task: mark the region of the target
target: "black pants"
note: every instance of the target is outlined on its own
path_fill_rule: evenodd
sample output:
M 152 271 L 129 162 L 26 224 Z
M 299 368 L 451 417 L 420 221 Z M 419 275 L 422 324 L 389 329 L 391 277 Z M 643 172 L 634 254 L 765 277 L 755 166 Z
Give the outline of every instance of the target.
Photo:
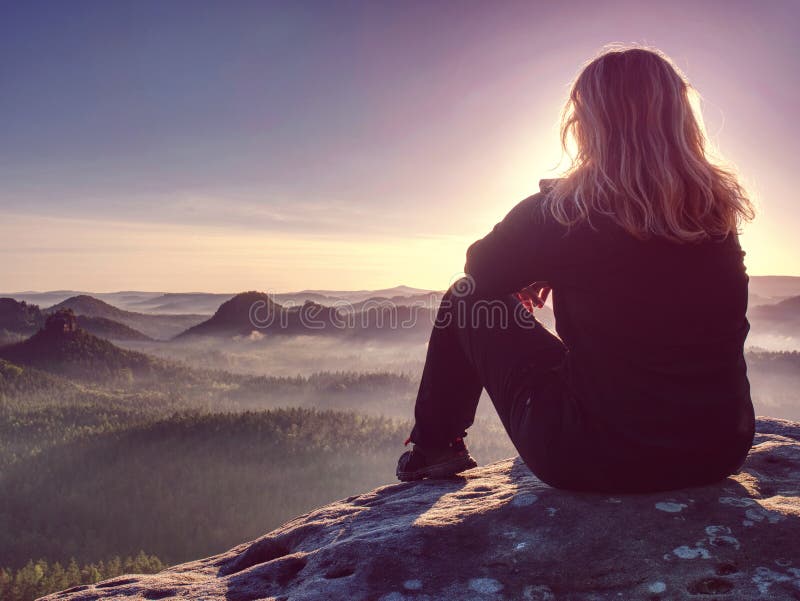
M 538 478 L 554 487 L 575 490 L 605 492 L 652 492 L 715 482 L 738 470 L 744 462 L 752 440 L 710 441 L 709 452 L 699 458 L 696 449 L 682 457 L 674 452 L 660 454 L 652 449 L 634 447 L 615 436 L 602 424 L 587 418 L 563 377 L 561 368 L 568 351 L 563 343 L 530 315 L 519 300 L 512 295 L 497 299 L 479 299 L 467 290 L 460 294 L 457 283 L 443 297 L 429 342 L 426 360 L 415 405 L 415 422 L 410 440 L 423 446 L 440 447 L 457 437 L 464 437 L 473 423 L 482 389 L 486 389 L 511 440 L 524 462 Z

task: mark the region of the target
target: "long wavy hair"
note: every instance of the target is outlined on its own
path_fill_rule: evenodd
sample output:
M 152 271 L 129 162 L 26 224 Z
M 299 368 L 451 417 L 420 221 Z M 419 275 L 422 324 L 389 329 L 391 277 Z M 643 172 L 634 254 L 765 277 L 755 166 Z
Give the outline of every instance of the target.
M 678 242 L 693 242 L 737 232 L 740 223 L 754 218 L 753 205 L 733 169 L 713 160 L 699 108 L 699 97 L 677 67 L 660 51 L 640 46 L 608 47 L 584 67 L 572 85 L 561 119 L 561 145 L 571 159 L 571 165 L 545 196 L 543 205 L 561 224 L 570 225 L 590 219 L 593 212 L 606 215 L 635 237 L 642 239 L 659 236 Z

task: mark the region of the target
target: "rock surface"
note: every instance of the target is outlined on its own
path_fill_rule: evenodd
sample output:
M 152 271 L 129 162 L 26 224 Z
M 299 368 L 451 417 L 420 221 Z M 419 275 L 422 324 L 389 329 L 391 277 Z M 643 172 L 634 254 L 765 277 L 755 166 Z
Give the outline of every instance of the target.
M 471 470 L 454 479 L 393 484 L 335 502 L 299 517 L 263 537 L 216 556 L 170 568 L 153 576 L 125 576 L 51 595 L 45 599 L 225 599 L 229 601 L 276 600 L 483 600 L 724 599 L 800 599 L 800 423 L 759 417 L 755 444 L 742 471 L 717 484 L 648 495 L 618 495 L 565 492 L 550 488 L 534 477 L 518 457 Z

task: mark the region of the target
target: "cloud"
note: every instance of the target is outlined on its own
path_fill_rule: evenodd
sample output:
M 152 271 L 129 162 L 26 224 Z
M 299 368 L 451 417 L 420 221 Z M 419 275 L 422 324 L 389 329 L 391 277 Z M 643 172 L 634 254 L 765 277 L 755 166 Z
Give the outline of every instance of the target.
M 80 289 L 98 291 L 133 289 L 173 291 L 197 290 L 226 292 L 256 289 L 274 292 L 311 288 L 345 289 L 384 288 L 402 283 L 423 288 L 442 289 L 462 266 L 468 239 L 452 236 L 413 237 L 396 235 L 320 234 L 238 229 L 222 226 L 156 223 L 18 215 L 6 215 L 0 225 L 0 280 L 5 291 L 25 289 Z

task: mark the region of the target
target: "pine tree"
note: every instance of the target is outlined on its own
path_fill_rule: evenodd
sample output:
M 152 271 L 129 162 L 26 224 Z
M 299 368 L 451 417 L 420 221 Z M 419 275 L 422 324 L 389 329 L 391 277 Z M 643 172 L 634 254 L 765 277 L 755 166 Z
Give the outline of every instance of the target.
M 81 584 L 81 571 L 75 559 L 71 558 L 66 571 L 64 581 L 65 588 L 70 588 Z

